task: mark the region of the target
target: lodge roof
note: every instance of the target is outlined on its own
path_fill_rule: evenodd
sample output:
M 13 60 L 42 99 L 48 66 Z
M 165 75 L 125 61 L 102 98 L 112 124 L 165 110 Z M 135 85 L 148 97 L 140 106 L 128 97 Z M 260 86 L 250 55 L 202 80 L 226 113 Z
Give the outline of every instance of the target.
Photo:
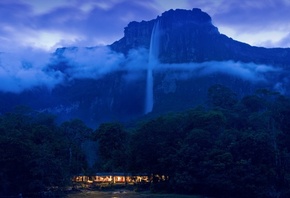
M 99 173 L 91 174 L 79 174 L 75 176 L 147 176 L 150 174 L 144 173 L 133 173 L 135 174 L 131 173 L 117 172 L 97 172 Z

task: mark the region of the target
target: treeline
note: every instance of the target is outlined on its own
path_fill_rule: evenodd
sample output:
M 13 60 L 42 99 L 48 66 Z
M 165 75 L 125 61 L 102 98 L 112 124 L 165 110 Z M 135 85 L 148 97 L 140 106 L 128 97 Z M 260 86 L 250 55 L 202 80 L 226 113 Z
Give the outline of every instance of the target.
M 208 90 L 208 107 L 200 107 L 180 113 L 173 113 L 145 121 L 131 128 L 125 128 L 117 123 L 109 123 L 103 124 L 95 131 L 95 137 L 99 144 L 99 153 L 100 157 L 98 168 L 104 171 L 115 171 L 144 172 L 169 176 L 167 181 L 152 183 L 151 190 L 191 194 L 199 194 L 216 197 L 259 197 L 263 198 L 290 197 L 290 99 L 279 94 L 266 90 L 258 90 L 255 94 L 244 97 L 240 99 L 229 89 L 220 85 L 215 85 Z
M 53 193 L 63 191 L 64 188 L 70 184 L 72 176 L 78 174 L 87 168 L 87 162 L 81 145 L 85 142 L 90 139 L 93 131 L 84 125 L 83 121 L 75 120 L 65 122 L 60 125 L 55 124 L 55 116 L 44 113 L 38 113 L 25 107 L 19 107 L 13 112 L 0 115 L 0 197 L 5 196 L 16 196 L 21 193 L 24 197 L 40 197 L 49 192 Z
M 153 180 L 150 190 L 157 191 L 191 194 L 199 194 L 216 197 L 238 197 L 242 198 L 255 197 L 271 198 L 278 197 L 282 198 L 290 197 L 290 99 L 278 93 L 265 90 L 259 90 L 254 94 L 240 98 L 228 88 L 220 85 L 214 85 L 208 91 L 208 105 L 178 113 L 173 113 L 154 118 L 148 118 L 130 125 L 123 125 L 119 123 L 102 123 L 95 131 L 89 128 L 79 120 L 73 120 L 56 125 L 54 116 L 25 109 L 18 109 L 17 111 L 0 116 L 0 168 L 0 196 L 21 193 L 41 192 L 62 187 L 69 185 L 73 175 L 82 173 L 86 174 L 100 172 L 148 173 L 168 176 L 166 181 Z M 98 147 L 90 147 L 85 143 L 93 142 Z M 97 155 L 96 159 L 91 156 Z

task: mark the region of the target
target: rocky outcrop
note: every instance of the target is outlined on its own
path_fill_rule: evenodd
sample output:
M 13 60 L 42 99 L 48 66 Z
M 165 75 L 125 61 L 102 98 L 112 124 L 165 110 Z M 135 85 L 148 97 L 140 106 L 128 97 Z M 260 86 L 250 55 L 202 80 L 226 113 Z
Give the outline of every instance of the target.
M 183 71 L 178 68 L 181 64 L 176 64 L 176 68 L 153 70 L 154 82 L 154 107 L 151 115 L 159 115 L 169 111 L 179 111 L 199 105 L 206 105 L 208 88 L 215 84 L 221 84 L 230 88 L 240 96 L 252 93 L 258 88 L 278 89 L 287 92 L 290 86 L 289 74 L 290 58 L 290 49 L 274 48 L 270 49 L 251 46 L 245 43 L 236 41 L 220 33 L 213 24 L 209 15 L 199 9 L 183 10 L 178 9 L 165 12 L 160 16 L 150 21 L 132 22 L 125 28 L 124 37 L 108 46 L 117 52 L 118 56 L 125 57 L 131 49 L 145 48 L 149 51 L 152 31 L 155 24 L 159 20 L 159 62 L 164 63 L 184 63 L 189 69 Z M 69 58 L 64 56 L 66 52 L 77 52 L 80 48 L 59 48 L 54 54 L 53 64 L 47 66 L 47 72 L 58 72 L 64 75 L 64 84 L 59 84 L 51 90 L 41 87 L 36 87 L 18 94 L 0 92 L 0 113 L 11 110 L 13 106 L 22 105 L 27 105 L 40 111 L 46 111 L 57 115 L 62 121 L 73 118 L 80 118 L 93 127 L 103 122 L 110 121 L 128 121 L 144 115 L 145 94 L 146 86 L 146 70 L 136 63 L 136 69 L 115 70 L 107 73 L 98 78 L 80 79 L 72 79 L 69 72 L 72 68 Z M 265 65 L 259 68 L 265 72 L 256 71 L 257 67 L 254 63 Z M 127 78 L 133 70 L 136 78 Z M 93 53 L 97 47 L 85 48 Z M 81 58 L 86 59 L 86 55 L 82 54 Z M 148 64 L 144 60 L 141 64 Z M 148 58 L 145 52 L 144 59 Z M 111 60 L 112 55 L 106 58 Z M 76 68 L 84 65 L 77 65 Z
M 211 18 L 207 13 L 203 12 L 199 9 L 185 10 L 178 9 L 176 10 L 170 10 L 157 17 L 156 19 L 150 21 L 132 22 L 125 28 L 124 37 L 118 41 L 114 42 L 111 46 L 113 50 L 127 54 L 130 49 L 134 49 L 142 47 L 149 49 L 151 33 L 155 22 L 158 20 L 160 24 L 160 29 L 161 33 L 160 38 L 160 51 L 159 58 L 162 63 L 183 63 L 194 62 L 217 61 L 224 61 L 228 60 L 246 62 L 253 62 L 259 64 L 265 64 L 276 65 L 282 67 L 288 67 L 290 64 L 290 49 L 275 48 L 269 49 L 261 47 L 255 47 L 232 39 L 220 33 L 216 27 L 211 23 Z

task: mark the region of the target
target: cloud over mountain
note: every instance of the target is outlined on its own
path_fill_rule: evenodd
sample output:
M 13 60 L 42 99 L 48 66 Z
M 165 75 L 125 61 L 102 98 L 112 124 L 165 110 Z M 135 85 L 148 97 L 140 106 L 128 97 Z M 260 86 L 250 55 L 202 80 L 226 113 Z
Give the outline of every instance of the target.
M 135 80 L 140 78 L 140 74 L 146 70 L 148 63 L 148 50 L 143 48 L 133 49 L 126 55 L 112 51 L 108 46 L 100 46 L 92 48 L 67 48 L 62 55 L 61 61 L 57 59 L 51 54 L 44 51 L 37 51 L 34 49 L 27 49 L 17 53 L 0 53 L 0 75 L 1 81 L 0 90 L 6 92 L 19 92 L 36 87 L 45 87 L 52 89 L 57 85 L 66 82 L 63 80 L 86 79 L 96 79 L 104 77 L 106 74 L 118 71 L 126 71 L 124 77 L 128 80 Z M 266 73 L 280 73 L 284 70 L 268 65 L 260 65 L 252 63 L 248 63 L 228 61 L 208 61 L 210 62 L 196 63 L 168 64 L 159 63 L 153 67 L 156 72 L 170 70 L 180 72 L 174 77 L 182 79 L 210 75 L 216 73 L 221 73 L 231 75 L 249 81 L 256 82 L 267 81 Z M 65 70 L 56 69 L 60 64 L 65 64 Z

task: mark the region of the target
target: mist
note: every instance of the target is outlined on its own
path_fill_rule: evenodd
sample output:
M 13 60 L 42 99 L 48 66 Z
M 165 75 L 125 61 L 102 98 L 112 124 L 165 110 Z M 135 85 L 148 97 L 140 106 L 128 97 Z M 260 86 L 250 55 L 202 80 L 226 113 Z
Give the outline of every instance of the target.
M 99 78 L 103 76 L 108 73 L 116 71 L 120 69 L 120 65 L 126 60 L 123 54 L 117 53 L 111 50 L 105 46 L 99 46 L 92 48 L 79 48 L 72 50 L 65 50 L 62 57 L 66 60 L 68 67 L 65 71 L 65 75 L 68 75 L 72 79 L 80 79 L 89 78 L 94 79 Z
M 165 69 L 169 70 L 178 71 L 180 72 L 173 74 L 176 79 L 183 79 L 185 80 L 189 78 L 196 77 L 200 77 L 210 75 L 216 73 L 227 74 L 241 79 L 250 81 L 254 83 L 260 82 L 264 82 L 268 81 L 266 74 L 271 73 L 278 73 L 282 72 L 282 69 L 278 68 L 268 65 L 262 65 L 251 63 L 246 63 L 230 61 L 224 61 L 220 62 L 216 61 L 209 61 L 211 62 L 195 63 L 171 64 L 160 64 L 156 69 L 157 71 L 161 71 Z
M 37 86 L 44 86 L 50 89 L 61 82 L 63 77 L 62 73 L 58 71 L 52 72 L 45 72 L 44 68 L 49 62 L 51 56 L 47 52 L 30 48 L 24 48 L 26 49 L 19 50 L 13 53 L 6 53 L 4 52 L 0 54 L 0 80 L 1 78 L 0 90 L 4 92 L 11 92 L 18 93 L 24 91 L 22 90 L 30 89 Z
M 17 93 L 37 87 L 45 87 L 51 90 L 60 83 L 64 83 L 68 80 L 81 79 L 98 79 L 104 77 L 106 74 L 118 71 L 126 71 L 123 77 L 129 81 L 139 80 L 147 69 L 148 59 L 148 50 L 144 48 L 130 50 L 127 56 L 121 53 L 111 50 L 109 46 L 97 46 L 89 48 L 67 48 L 59 55 L 54 54 L 31 48 L 20 49 L 14 53 L 0 53 L 0 76 L 1 82 L 0 87 L 0 91 Z M 283 72 L 282 69 L 268 65 L 260 65 L 253 63 L 248 63 L 229 61 L 218 62 L 216 61 L 209 61 L 211 62 L 195 63 L 167 64 L 159 63 L 153 68 L 153 72 L 176 71 L 171 73 L 172 77 L 178 80 L 185 80 L 189 78 L 200 77 L 218 73 L 226 74 L 255 83 L 270 81 L 268 74 L 278 74 Z M 283 90 L 283 83 L 289 79 L 284 79 L 275 85 L 277 89 Z M 59 69 L 61 65 L 65 68 Z

